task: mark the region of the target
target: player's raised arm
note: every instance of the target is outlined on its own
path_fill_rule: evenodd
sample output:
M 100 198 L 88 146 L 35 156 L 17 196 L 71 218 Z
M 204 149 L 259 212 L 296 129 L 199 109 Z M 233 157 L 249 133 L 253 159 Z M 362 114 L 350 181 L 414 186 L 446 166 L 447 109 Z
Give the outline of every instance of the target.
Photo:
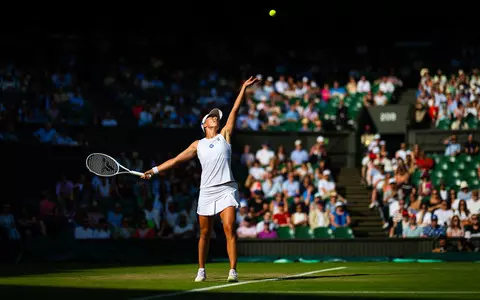
M 160 165 L 151 169 L 151 170 L 146 171 L 142 177 L 140 178 L 146 179 L 150 179 L 153 175 L 167 170 L 173 167 L 178 164 L 185 162 L 194 158 L 197 152 L 197 150 L 198 140 L 192 143 L 189 147 L 175 157 L 166 161 Z
M 232 132 L 236 122 L 238 111 L 242 102 L 243 102 L 245 92 L 246 88 L 260 81 L 258 78 L 252 76 L 247 80 L 246 80 L 242 86 L 240 91 L 235 101 L 232 109 L 227 120 L 226 124 L 222 130 L 221 133 L 225 138 L 229 143 L 230 141 L 230 135 Z

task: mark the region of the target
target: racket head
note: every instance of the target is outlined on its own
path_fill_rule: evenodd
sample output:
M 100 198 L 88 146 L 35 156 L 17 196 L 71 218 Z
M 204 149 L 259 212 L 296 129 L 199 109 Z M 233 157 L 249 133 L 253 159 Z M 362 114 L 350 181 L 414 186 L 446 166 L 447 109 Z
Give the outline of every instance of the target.
M 112 157 L 108 155 L 101 153 L 91 153 L 86 159 L 86 166 L 88 170 L 98 176 L 105 177 L 111 177 L 119 174 L 121 165 Z

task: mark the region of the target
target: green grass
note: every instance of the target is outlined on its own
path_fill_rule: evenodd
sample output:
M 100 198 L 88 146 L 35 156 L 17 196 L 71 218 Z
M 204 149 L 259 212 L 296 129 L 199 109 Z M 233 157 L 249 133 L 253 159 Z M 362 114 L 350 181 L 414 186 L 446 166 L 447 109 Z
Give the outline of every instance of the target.
M 307 299 L 411 299 L 478 299 L 480 288 L 478 284 L 480 264 L 470 263 L 332 263 L 303 264 L 299 263 L 280 264 L 264 263 L 241 263 L 238 268 L 242 284 L 208 290 L 170 296 L 171 299 L 246 299 L 250 300 Z M 110 300 L 132 299 L 153 296 L 216 286 L 225 285 L 229 265 L 221 263 L 207 265 L 208 282 L 193 283 L 197 265 L 180 265 L 129 267 L 113 266 L 99 268 L 91 265 L 68 264 L 52 265 L 22 265 L 0 266 L 0 294 L 3 299 L 76 299 L 99 299 Z M 340 270 L 312 273 L 312 271 L 344 267 Z M 279 280 L 265 281 L 265 279 L 287 277 Z M 309 272 L 305 276 L 286 277 Z

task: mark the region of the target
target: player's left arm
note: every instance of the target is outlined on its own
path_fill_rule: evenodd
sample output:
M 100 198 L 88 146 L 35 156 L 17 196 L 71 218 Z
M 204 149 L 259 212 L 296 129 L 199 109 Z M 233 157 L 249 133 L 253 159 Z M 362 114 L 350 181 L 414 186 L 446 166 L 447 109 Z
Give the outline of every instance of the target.
M 245 81 L 235 101 L 232 109 L 227 120 L 226 124 L 222 130 L 221 131 L 222 136 L 226 139 L 226 140 L 230 145 L 230 137 L 235 125 L 239 109 L 243 101 L 245 92 L 247 88 L 248 87 L 260 81 L 258 78 L 254 77 L 250 77 L 249 79 Z

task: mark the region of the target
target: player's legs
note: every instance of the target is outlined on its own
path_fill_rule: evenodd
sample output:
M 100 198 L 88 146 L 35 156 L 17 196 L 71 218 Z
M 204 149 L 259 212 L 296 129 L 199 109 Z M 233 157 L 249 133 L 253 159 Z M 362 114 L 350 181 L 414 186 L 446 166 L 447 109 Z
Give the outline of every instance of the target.
M 210 240 L 213 228 L 214 220 L 214 216 L 205 216 L 199 215 L 199 220 L 200 234 L 198 246 L 198 258 L 199 268 L 204 269 L 206 261 L 208 255 Z
M 220 214 L 222 221 L 227 244 L 227 250 L 229 258 L 230 264 L 230 270 L 228 278 L 228 281 L 233 282 L 238 281 L 238 276 L 236 270 L 237 259 L 236 236 L 234 231 L 236 219 L 236 210 L 234 206 L 229 206 L 223 210 Z

